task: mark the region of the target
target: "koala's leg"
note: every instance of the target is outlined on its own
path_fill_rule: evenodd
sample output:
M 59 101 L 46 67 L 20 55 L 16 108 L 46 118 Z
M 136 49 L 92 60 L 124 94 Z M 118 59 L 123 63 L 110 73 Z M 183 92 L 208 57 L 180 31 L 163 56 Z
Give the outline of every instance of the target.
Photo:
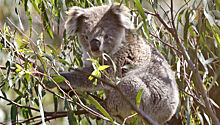
M 132 71 L 128 73 L 122 78 L 120 83 L 117 85 L 130 102 L 136 105 L 136 98 L 138 93 L 142 88 L 143 90 L 141 97 L 140 108 L 154 120 L 156 121 L 160 124 L 164 123 L 170 119 L 171 117 L 175 113 L 178 103 L 178 93 L 176 92 L 177 88 L 173 85 L 175 82 L 174 77 L 168 75 L 164 78 L 161 76 L 157 74 L 161 74 L 166 71 L 166 68 L 161 66 L 157 66 L 162 70 L 153 70 L 157 73 L 152 72 L 151 69 L 152 66 L 150 64 L 150 68 L 146 66 L 147 67 L 142 67 Z M 125 118 L 130 115 L 131 115 L 131 109 L 129 105 L 125 102 L 119 93 L 115 90 L 112 90 L 105 95 L 107 95 L 106 102 L 107 110 L 114 116 L 122 116 L 120 117 Z M 152 63 L 153 66 L 156 63 Z M 152 68 L 156 69 L 155 67 Z
M 96 85 L 93 84 L 93 80 L 90 80 L 88 79 L 89 75 L 87 74 L 92 74 L 90 73 L 94 70 L 93 69 L 92 67 L 86 67 L 84 68 L 78 69 L 78 71 L 70 72 L 63 72 L 59 73 L 60 75 L 64 77 L 69 81 L 72 88 L 82 91 L 86 91 L 90 92 L 94 91 L 103 90 L 107 88 L 98 81 L 98 84 Z M 60 87 L 67 90 L 70 89 L 70 88 L 66 82 L 60 82 L 62 83 L 58 83 Z M 47 87 L 51 88 L 55 87 L 55 84 L 50 82 L 51 83 L 47 83 Z

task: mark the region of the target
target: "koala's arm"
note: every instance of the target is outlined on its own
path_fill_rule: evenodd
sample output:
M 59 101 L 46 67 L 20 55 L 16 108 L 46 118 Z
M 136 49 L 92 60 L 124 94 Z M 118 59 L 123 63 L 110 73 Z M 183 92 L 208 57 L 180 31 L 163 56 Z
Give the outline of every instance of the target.
M 92 74 L 90 73 L 94 70 L 93 69 L 92 67 L 84 67 L 86 68 L 81 68 L 77 70 L 79 71 L 69 72 L 64 72 L 58 73 L 62 76 L 67 79 L 70 83 L 73 89 L 77 89 L 77 90 L 90 92 L 95 91 L 107 89 L 108 87 L 102 84 L 101 84 L 99 80 L 98 81 L 97 85 L 95 85 L 93 84 L 93 80 L 90 80 L 88 79 L 89 75 L 87 74 Z M 66 84 L 68 83 L 62 82 L 57 84 L 59 85 L 59 86 L 64 89 L 70 89 L 70 87 Z M 55 87 L 55 84 L 50 82 L 51 83 L 47 83 L 47 87 L 51 88 Z

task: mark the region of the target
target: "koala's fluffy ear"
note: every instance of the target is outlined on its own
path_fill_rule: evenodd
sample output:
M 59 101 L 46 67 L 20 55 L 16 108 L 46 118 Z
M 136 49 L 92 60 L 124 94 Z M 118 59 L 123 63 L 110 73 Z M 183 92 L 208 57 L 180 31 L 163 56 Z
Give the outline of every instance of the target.
M 111 7 L 110 6 L 110 11 L 111 9 L 113 13 L 119 16 L 119 18 L 120 22 L 119 22 L 121 26 L 122 26 L 127 29 L 134 29 L 134 26 L 132 22 L 130 21 L 130 17 L 131 17 L 129 8 L 125 7 L 127 6 L 121 5 L 118 3 L 113 3 Z
M 68 35 L 72 35 L 76 33 L 74 32 L 76 32 L 78 27 L 77 24 L 80 16 L 81 17 L 84 13 L 84 9 L 76 6 L 75 6 L 71 8 L 70 9 L 70 10 L 66 12 L 68 16 L 68 18 L 66 22 L 65 23 L 65 28 Z

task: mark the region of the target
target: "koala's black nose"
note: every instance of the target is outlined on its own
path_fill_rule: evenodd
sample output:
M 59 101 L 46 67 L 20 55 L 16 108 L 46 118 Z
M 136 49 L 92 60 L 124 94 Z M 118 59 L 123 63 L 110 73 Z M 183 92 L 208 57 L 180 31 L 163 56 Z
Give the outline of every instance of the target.
M 90 41 L 91 51 L 99 51 L 99 46 L 100 48 L 101 42 L 100 41 L 96 39 L 93 39 Z

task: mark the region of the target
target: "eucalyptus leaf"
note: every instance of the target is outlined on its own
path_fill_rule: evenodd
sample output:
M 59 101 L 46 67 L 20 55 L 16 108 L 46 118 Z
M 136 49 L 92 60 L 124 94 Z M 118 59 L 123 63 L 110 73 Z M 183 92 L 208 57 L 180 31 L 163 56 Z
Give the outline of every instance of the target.
M 17 109 L 16 105 L 13 104 L 11 107 L 11 120 L 12 124 L 15 124 L 16 123 L 17 113 Z
M 113 120 L 104 108 L 91 96 L 89 94 L 88 98 L 91 103 L 92 104 L 106 117 L 110 120 L 113 125 L 114 125 L 114 121 Z

